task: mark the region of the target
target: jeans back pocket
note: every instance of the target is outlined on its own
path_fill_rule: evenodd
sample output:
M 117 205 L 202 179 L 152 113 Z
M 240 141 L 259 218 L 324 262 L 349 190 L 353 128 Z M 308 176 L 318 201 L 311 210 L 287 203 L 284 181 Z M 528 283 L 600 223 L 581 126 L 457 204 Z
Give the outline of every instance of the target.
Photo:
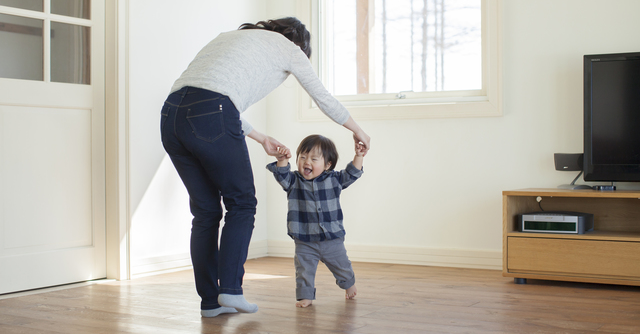
M 205 104 L 205 105 L 192 108 L 188 108 L 186 118 L 189 123 L 196 138 L 208 142 L 212 143 L 221 137 L 225 134 L 222 106 L 220 104 L 219 108 L 215 108 L 212 104 Z M 218 107 L 218 103 L 214 105 Z

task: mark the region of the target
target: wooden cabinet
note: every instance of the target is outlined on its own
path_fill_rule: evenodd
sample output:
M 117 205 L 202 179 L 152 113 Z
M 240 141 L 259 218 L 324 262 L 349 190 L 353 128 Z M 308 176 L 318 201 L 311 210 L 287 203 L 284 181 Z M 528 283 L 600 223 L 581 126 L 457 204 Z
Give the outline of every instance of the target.
M 524 189 L 503 192 L 503 276 L 515 278 L 518 283 L 528 278 L 537 279 L 632 285 L 640 286 L 640 191 L 610 191 L 543 189 Z M 519 232 L 517 227 L 520 213 L 543 211 L 574 211 L 594 214 L 594 231 L 581 234 L 537 233 Z

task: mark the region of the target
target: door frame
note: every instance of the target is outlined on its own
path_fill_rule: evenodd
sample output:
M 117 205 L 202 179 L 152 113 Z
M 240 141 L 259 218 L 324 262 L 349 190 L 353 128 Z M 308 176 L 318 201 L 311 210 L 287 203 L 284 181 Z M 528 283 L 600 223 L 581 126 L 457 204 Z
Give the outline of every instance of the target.
M 107 278 L 111 279 L 124 280 L 130 279 L 130 239 L 129 235 L 131 219 L 129 201 L 129 98 L 128 83 L 129 75 L 128 64 L 129 53 L 128 36 L 129 0 L 111 0 L 105 2 L 105 124 L 106 198 L 106 262 Z

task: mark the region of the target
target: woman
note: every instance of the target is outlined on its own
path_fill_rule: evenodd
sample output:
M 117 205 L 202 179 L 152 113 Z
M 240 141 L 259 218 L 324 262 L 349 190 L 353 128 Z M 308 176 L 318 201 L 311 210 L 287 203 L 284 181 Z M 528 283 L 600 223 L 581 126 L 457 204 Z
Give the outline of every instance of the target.
M 350 116 L 348 112 L 321 84 L 310 63 L 310 34 L 302 23 L 295 17 L 242 25 L 238 30 L 220 34 L 201 50 L 173 86 L 162 110 L 161 125 L 163 145 L 188 191 L 193 219 L 190 246 L 197 291 L 201 298 L 201 314 L 205 317 L 212 317 L 223 313 L 240 312 L 252 313 L 258 310 L 257 305 L 247 302 L 243 295 L 242 281 L 247 252 L 253 228 L 257 202 L 245 135 L 261 144 L 268 155 L 276 156 L 278 147 L 286 147 L 276 140 L 257 131 L 239 115 L 247 108 L 263 98 L 293 74 L 326 115 L 337 123 L 352 131 L 356 145 L 361 142 L 369 150 L 370 138 Z M 225 221 L 218 247 L 218 233 L 222 213 L 221 198 L 226 210 Z

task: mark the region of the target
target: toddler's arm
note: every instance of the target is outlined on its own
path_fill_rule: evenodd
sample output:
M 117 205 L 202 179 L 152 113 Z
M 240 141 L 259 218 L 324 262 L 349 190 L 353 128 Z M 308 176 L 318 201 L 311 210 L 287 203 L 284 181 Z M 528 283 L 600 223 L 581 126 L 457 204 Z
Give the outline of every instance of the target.
M 366 152 L 366 148 L 365 146 L 361 144 L 357 144 L 355 148 L 355 154 L 356 152 L 354 159 L 352 163 L 357 169 L 362 170 L 363 164 L 363 159 Z
M 360 144 L 355 147 L 356 152 L 353 161 L 349 163 L 345 169 L 337 173 L 342 189 L 345 189 L 353 183 L 360 178 L 363 172 L 363 159 L 367 152 L 366 147 Z
M 279 167 L 285 167 L 288 165 L 288 161 L 291 156 L 290 150 L 288 148 L 284 147 L 278 147 L 276 157 L 277 161 L 276 166 Z
M 288 192 L 294 184 L 295 180 L 295 173 L 291 172 L 289 163 L 287 161 L 286 155 L 281 155 L 284 159 L 284 166 L 277 166 L 282 161 L 278 161 L 267 164 L 266 169 L 272 172 L 274 176 L 276 181 L 282 186 L 283 190 Z

